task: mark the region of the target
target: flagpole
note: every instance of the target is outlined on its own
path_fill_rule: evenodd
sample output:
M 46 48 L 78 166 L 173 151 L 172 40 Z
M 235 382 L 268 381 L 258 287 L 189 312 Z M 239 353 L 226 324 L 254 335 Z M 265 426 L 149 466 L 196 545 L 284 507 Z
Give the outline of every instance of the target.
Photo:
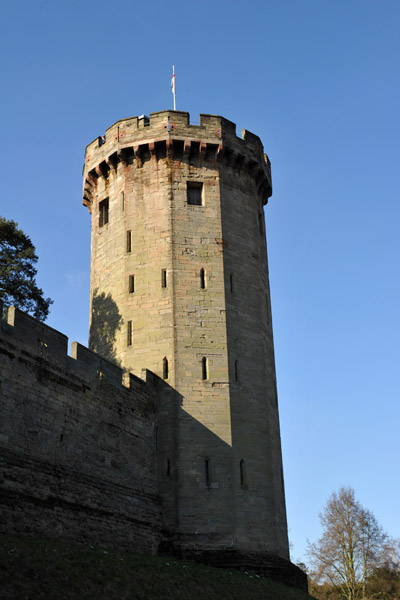
M 176 111 L 176 96 L 175 77 L 175 69 L 173 64 L 172 86 L 173 99 L 174 107 L 174 111 Z

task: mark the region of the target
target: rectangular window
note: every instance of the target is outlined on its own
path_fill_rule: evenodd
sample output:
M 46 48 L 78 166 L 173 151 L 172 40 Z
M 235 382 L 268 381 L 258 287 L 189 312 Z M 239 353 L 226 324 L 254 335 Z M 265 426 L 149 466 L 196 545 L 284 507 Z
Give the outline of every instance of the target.
M 167 273 L 166 269 L 162 269 L 161 272 L 161 286 L 162 288 L 166 288 L 167 286 Z
M 131 252 L 132 246 L 132 237 L 131 232 L 130 230 L 126 232 L 126 252 L 129 253 Z
M 195 205 L 200 206 L 203 204 L 202 200 L 202 196 L 203 184 L 196 182 L 187 182 L 187 205 Z
M 109 222 L 109 199 L 107 198 L 105 199 L 99 203 L 99 227 L 102 227 Z
M 132 346 L 132 336 L 133 338 L 132 331 L 132 322 L 130 319 L 127 323 L 127 346 Z
M 132 294 L 135 292 L 135 277 L 134 275 L 130 275 L 129 278 L 129 293 Z

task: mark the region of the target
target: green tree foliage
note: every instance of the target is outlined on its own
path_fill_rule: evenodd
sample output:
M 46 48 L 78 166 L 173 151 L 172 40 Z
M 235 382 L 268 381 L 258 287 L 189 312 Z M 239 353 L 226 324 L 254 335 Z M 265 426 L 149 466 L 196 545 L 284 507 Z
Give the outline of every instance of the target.
M 342 488 L 339 492 L 332 494 L 320 516 L 323 533 L 318 542 L 309 546 L 309 553 L 313 561 L 315 569 L 313 576 L 314 582 L 319 586 L 328 583 L 329 590 L 325 585 L 325 597 L 336 598 L 338 595 L 346 600 L 359 600 L 367 597 L 367 583 L 381 561 L 386 537 L 373 514 L 367 510 L 355 499 L 354 490 L 350 488 Z
M 310 573 L 309 578 L 309 594 L 314 598 L 321 600 L 342 600 L 342 596 L 340 592 L 337 587 L 330 584 L 326 582 L 319 584 L 313 579 L 313 573 Z
M 400 573 L 399 569 L 393 569 L 389 565 L 385 565 L 376 568 L 367 582 L 366 591 L 366 597 L 376 600 L 400 600 Z
M 44 298 L 42 290 L 36 284 L 35 277 L 38 270 L 34 267 L 38 260 L 34 246 L 28 236 L 21 230 L 16 222 L 0 217 L 0 297 L 5 307 L 13 305 L 29 313 L 39 320 L 43 321 L 48 317 L 50 303 L 54 302 L 49 298 Z
M 372 571 L 368 579 L 366 587 L 366 597 L 376 600 L 400 600 L 400 540 L 396 540 L 390 539 L 386 544 L 379 564 Z

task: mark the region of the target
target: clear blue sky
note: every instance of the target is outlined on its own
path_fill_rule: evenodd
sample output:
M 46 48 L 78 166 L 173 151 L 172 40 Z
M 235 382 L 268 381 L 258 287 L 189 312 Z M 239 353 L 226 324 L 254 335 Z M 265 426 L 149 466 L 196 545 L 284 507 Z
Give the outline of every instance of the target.
M 82 343 L 87 344 L 89 284 L 90 221 L 88 211 L 81 204 L 81 176 L 85 146 L 118 119 L 172 108 L 171 65 L 176 65 L 177 109 L 189 111 L 194 122 L 201 113 L 220 114 L 260 136 L 272 162 L 274 193 L 266 210 L 273 315 L 288 515 L 293 560 L 302 559 L 307 538 L 314 542 L 320 532 L 318 514 L 330 493 L 343 485 L 353 486 L 360 501 L 374 512 L 381 524 L 393 535 L 400 538 L 399 500 L 400 496 L 399 458 L 400 390 L 399 311 L 400 135 L 399 116 L 400 2 L 396 0 L 316 0 L 178 1 L 143 3 L 125 0 L 113 3 L 102 0 L 4 0 L 0 3 L 2 198 L 0 214 L 17 221 L 31 237 L 39 252 L 39 284 L 55 300 L 47 323 Z

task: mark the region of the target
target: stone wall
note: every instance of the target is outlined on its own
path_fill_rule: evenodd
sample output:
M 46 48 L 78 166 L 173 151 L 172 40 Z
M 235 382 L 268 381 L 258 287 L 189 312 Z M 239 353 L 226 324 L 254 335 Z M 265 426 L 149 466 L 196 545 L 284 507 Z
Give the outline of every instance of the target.
M 1 490 L 5 510 L 1 528 L 9 530 L 96 541 L 153 552 L 158 548 L 181 555 L 239 567 L 263 562 L 263 573 L 280 573 L 289 580 L 294 569 L 289 560 L 263 208 L 272 192 L 270 164 L 258 137 L 244 130 L 240 139 L 234 124 L 220 116 L 201 115 L 200 125 L 190 125 L 188 112 L 166 111 L 117 122 L 87 147 L 84 170 L 83 202 L 92 214 L 90 351 L 74 343 L 68 358 L 66 337 L 13 309 L 2 329 L 2 415 L 0 441 L 3 446 Z M 124 388 L 122 367 L 130 374 Z M 145 381 L 138 378 L 146 367 Z
M 1 321 L 0 338 L 1 401 L 0 409 L 0 532 L 85 541 L 152 553 L 156 552 L 160 541 L 161 509 L 157 487 L 157 467 L 155 427 L 157 378 L 147 373 L 148 383 L 131 374 L 122 386 L 123 371 L 75 342 L 70 356 L 67 355 L 67 337 L 11 307 L 7 322 Z
M 143 371 L 144 379 L 122 373 L 121 369 L 75 342 L 68 357 L 66 336 L 11 307 L 7 322 L 0 320 L 0 532 L 89 543 L 148 553 L 165 553 L 218 566 L 251 571 L 306 590 L 307 580 L 303 573 L 283 557 L 226 548 L 212 549 L 212 535 L 208 546 L 203 536 L 198 544 L 179 544 L 182 475 L 175 467 L 179 453 L 179 421 L 185 421 L 194 438 L 207 440 L 212 449 L 214 435 L 182 408 L 183 399 L 169 384 L 150 371 Z M 210 486 L 211 494 L 219 488 Z M 210 517 L 204 514 L 205 524 Z
M 280 441 L 263 206 L 272 192 L 270 164 L 259 138 L 246 130 L 238 138 L 235 124 L 220 116 L 200 115 L 200 125 L 191 125 L 188 112 L 166 111 L 151 114 L 149 119 L 135 117 L 117 122 L 106 131 L 105 140 L 96 140 L 88 145 L 85 156 L 83 198 L 91 213 L 91 347 L 139 376 L 143 366 L 162 377 L 179 395 L 175 408 L 173 443 L 159 464 L 159 481 L 163 491 L 164 513 L 169 515 L 171 537 L 179 550 L 221 550 L 229 548 L 289 556 Z M 197 204 L 188 202 L 189 189 L 198 189 L 201 199 Z M 164 361 L 168 361 L 168 374 L 164 373 Z M 104 205 L 108 211 L 103 221 Z

